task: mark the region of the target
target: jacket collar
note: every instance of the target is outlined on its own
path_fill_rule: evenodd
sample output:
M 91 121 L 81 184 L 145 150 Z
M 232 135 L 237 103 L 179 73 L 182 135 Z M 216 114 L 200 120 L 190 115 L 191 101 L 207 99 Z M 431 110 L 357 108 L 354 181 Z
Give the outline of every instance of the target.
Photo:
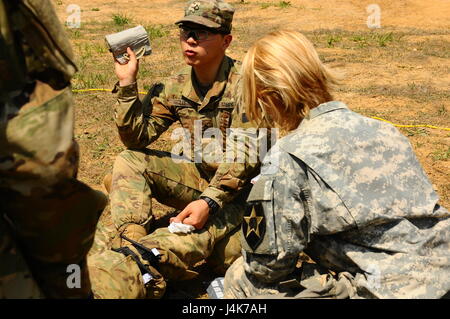
M 310 111 L 309 115 L 304 119 L 308 119 L 310 120 L 323 114 L 326 113 L 340 109 L 344 109 L 342 108 L 348 109 L 348 108 L 343 102 L 337 101 L 331 101 L 329 102 L 323 103 L 319 105 Z
M 331 101 L 329 102 L 323 103 L 319 105 L 310 111 L 307 117 L 304 118 L 300 123 L 296 130 L 300 129 L 301 127 L 305 127 L 311 120 L 323 114 L 334 111 L 340 109 L 348 109 L 348 107 L 343 102 L 337 101 Z
M 182 92 L 183 97 L 195 103 L 200 106 L 198 110 L 205 108 L 209 103 L 222 95 L 224 91 L 230 75 L 230 71 L 233 64 L 231 58 L 225 56 L 222 62 L 213 84 L 211 88 L 206 95 L 202 102 L 195 89 L 194 83 L 195 79 L 194 74 L 192 66 L 191 68 L 190 75 L 184 85 Z

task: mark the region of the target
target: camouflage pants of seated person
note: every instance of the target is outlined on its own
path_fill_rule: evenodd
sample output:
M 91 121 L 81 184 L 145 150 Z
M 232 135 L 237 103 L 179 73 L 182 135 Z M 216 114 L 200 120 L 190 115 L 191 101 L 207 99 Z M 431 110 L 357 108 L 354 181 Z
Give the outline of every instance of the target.
M 157 218 L 162 216 L 157 216 L 159 212 L 154 212 L 152 208 L 152 198 L 163 204 L 181 210 L 189 203 L 199 198 L 204 189 L 208 186 L 210 177 L 200 171 L 195 163 L 189 162 L 175 162 L 170 153 L 161 151 L 147 149 L 140 151 L 126 150 L 119 154 L 113 168 L 110 201 L 112 223 L 119 233 L 124 233 L 127 237 L 135 240 L 147 234 L 153 221 Z
M 94 243 L 88 255 L 94 255 L 102 251 L 129 245 L 129 243 L 121 239 L 121 234 L 135 241 L 146 235 L 152 223 L 156 219 L 163 218 L 171 212 L 152 211 L 152 198 L 165 205 L 181 210 L 189 203 L 199 198 L 204 189 L 208 186 L 210 177 L 200 171 L 195 163 L 190 162 L 174 163 L 170 153 L 161 151 L 151 150 L 140 151 L 126 150 L 119 155 L 114 164 L 110 197 L 110 209 L 105 209 L 98 223 Z M 240 244 L 236 238 L 240 236 L 233 231 L 238 221 L 233 221 L 231 228 L 226 230 L 226 234 L 222 240 L 214 242 L 214 249 L 212 255 L 222 259 L 212 258 L 209 264 L 213 264 L 218 273 L 222 273 L 240 254 Z M 245 202 L 245 196 L 241 196 L 237 201 Z M 238 211 L 239 217 L 243 211 Z
M 152 222 L 159 218 L 163 218 L 170 212 L 161 212 L 152 210 L 152 197 L 162 203 L 175 208 L 182 209 L 191 201 L 197 199 L 208 183 L 201 175 L 194 163 L 175 163 L 172 159 L 170 153 L 152 150 L 138 151 L 126 150 L 119 154 L 114 164 L 112 178 L 109 174 L 109 180 L 105 179 L 105 186 L 110 195 L 110 205 L 103 213 L 97 225 L 94 243 L 89 253 L 93 255 L 102 251 L 128 244 L 128 242 L 122 240 L 120 236 L 122 233 L 132 240 L 137 240 L 146 235 L 151 227 Z
M 249 274 L 246 273 L 244 267 L 244 258 L 240 256 L 226 272 L 224 283 L 224 299 L 242 299 L 246 298 L 267 299 L 314 299 L 318 298 L 335 299 L 344 299 L 353 297 L 354 293 L 353 283 L 354 279 L 350 273 L 346 272 L 339 273 L 337 276 L 334 276 L 324 268 L 312 263 L 303 263 L 301 269 L 301 275 L 297 276 L 293 274 L 289 280 L 269 286 L 260 283 L 256 280 L 252 280 Z
M 124 298 L 161 298 L 165 291 L 167 281 L 187 280 L 192 278 L 198 274 L 192 270 L 195 264 L 206 259 L 208 263 L 214 267 L 217 272 L 223 273 L 241 255 L 240 232 L 240 226 L 243 215 L 246 192 L 242 192 L 237 198 L 215 214 L 210 216 L 204 228 L 188 234 L 182 234 L 170 233 L 167 227 L 159 228 L 152 233 L 139 239 L 138 243 L 149 249 L 156 248 L 162 256 L 157 265 L 152 264 L 142 256 L 134 246 L 127 246 L 139 259 L 140 263 L 150 268 L 155 280 L 146 285 L 144 284 L 143 273 L 136 262 L 132 257 L 113 250 L 104 250 L 96 254 L 91 254 L 88 258 L 88 265 L 94 297 L 111 299 Z

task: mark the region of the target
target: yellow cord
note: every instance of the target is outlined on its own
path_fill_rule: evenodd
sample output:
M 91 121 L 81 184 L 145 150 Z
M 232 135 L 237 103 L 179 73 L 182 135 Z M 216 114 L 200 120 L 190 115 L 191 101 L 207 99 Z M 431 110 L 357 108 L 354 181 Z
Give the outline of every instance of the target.
M 409 128 L 420 127 L 425 127 L 434 129 L 438 129 L 443 130 L 450 131 L 450 128 L 440 127 L 426 124 L 412 125 L 405 125 L 395 124 L 389 121 L 379 117 L 371 117 L 371 118 L 386 122 L 391 124 L 397 127 Z
M 98 91 L 107 91 L 111 92 L 111 90 L 109 89 L 81 89 L 77 90 L 72 90 L 72 92 L 77 93 L 87 92 Z
M 395 124 L 389 121 L 379 117 L 371 117 L 371 118 L 386 122 L 398 127 L 408 128 L 423 127 L 435 129 L 450 131 L 450 128 L 442 127 L 435 126 L 426 124 L 412 125 L 405 125 Z M 77 93 L 87 92 L 100 91 L 107 92 L 111 92 L 111 89 L 81 89 L 79 90 L 72 90 L 72 92 Z M 144 95 L 148 93 L 146 92 L 138 92 L 139 94 L 143 94 Z
M 97 91 L 110 92 L 113 90 L 109 89 L 80 89 L 78 90 L 72 90 L 72 92 L 77 93 L 90 92 Z M 143 94 L 144 95 L 148 93 L 146 92 L 138 92 L 139 94 Z

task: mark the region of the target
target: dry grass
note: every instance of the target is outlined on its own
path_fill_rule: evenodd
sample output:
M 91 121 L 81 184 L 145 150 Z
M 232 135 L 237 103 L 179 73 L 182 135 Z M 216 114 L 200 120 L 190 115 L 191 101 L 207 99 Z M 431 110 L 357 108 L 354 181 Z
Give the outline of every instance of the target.
M 242 59 L 248 47 L 254 40 L 270 31 L 285 27 L 303 31 L 314 44 L 323 60 L 337 71 L 345 75 L 345 79 L 335 95 L 337 99 L 344 101 L 354 110 L 369 116 L 380 116 L 395 123 L 408 124 L 428 124 L 450 127 L 450 108 L 448 103 L 450 95 L 450 34 L 449 13 L 440 0 L 421 1 L 417 0 L 377 1 L 382 9 L 382 29 L 369 30 L 365 24 L 367 17 L 366 6 L 372 2 L 359 0 L 318 2 L 314 0 L 270 1 L 247 0 L 243 1 L 230 1 L 236 8 L 234 27 L 234 40 L 228 54 L 237 59 Z M 73 81 L 73 88 L 112 88 L 116 81 L 113 70 L 112 58 L 104 43 L 104 35 L 140 24 L 145 26 L 150 35 L 154 53 L 141 63 L 139 78 L 140 90 L 146 90 L 155 81 L 161 80 L 183 65 L 179 49 L 177 30 L 173 22 L 183 14 L 184 0 L 123 1 L 77 0 L 82 9 L 82 24 L 80 29 L 67 30 L 76 54 L 79 71 Z M 119 141 L 113 119 L 114 95 L 107 93 L 84 93 L 75 95 L 76 113 L 76 136 L 81 148 L 80 179 L 97 188 L 104 175 L 110 171 L 115 157 L 124 147 Z M 441 197 L 441 203 L 450 209 L 450 132 L 425 128 L 401 128 L 402 132 L 409 138 L 419 159 Z M 168 132 L 151 147 L 169 150 L 171 145 Z M 55 5 L 62 21 L 66 18 L 65 7 L 73 1 L 56 1 Z M 195 289 L 187 289 L 189 297 L 205 296 L 200 279 Z M 171 291 L 168 296 L 185 298 L 184 293 Z

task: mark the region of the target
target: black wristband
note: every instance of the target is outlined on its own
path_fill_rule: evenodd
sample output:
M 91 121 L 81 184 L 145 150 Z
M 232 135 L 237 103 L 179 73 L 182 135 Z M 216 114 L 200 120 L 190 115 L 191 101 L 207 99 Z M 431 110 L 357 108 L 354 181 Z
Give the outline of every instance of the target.
M 210 213 L 213 214 L 217 211 L 220 207 L 214 200 L 206 196 L 201 196 L 200 199 L 203 199 L 208 205 L 210 209 Z

